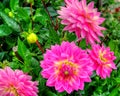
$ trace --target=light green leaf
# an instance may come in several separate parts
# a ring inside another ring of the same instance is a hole
[[[115,50],[115,46],[116,46],[113,40],[110,40],[109,45],[109,46],[112,52],[113,51]]]
[[[10,0],[10,7],[13,11],[14,10],[18,7],[19,7],[19,0]]]
[[[27,21],[30,19],[28,13],[26,9],[22,8],[18,8],[16,11],[17,14],[19,18],[24,20]]]
[[[49,20],[49,19],[45,11],[46,10],[43,10],[37,9],[33,18],[34,22],[39,22],[43,25],[46,25],[48,20]]]
[[[19,38],[18,40],[18,54],[25,60],[27,55],[30,53],[29,51],[24,44]]]
[[[120,78],[119,77],[114,79],[117,81],[115,82],[120,83]]]

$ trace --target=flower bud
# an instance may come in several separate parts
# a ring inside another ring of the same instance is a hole
[[[37,35],[34,33],[30,33],[27,37],[27,41],[30,43],[35,43],[38,39]]]
[[[8,14],[9,16],[13,18],[14,16],[13,12],[10,11]]]

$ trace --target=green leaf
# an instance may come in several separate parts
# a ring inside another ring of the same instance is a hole
[[[0,52],[0,62],[2,60],[5,54],[5,52]]]
[[[14,20],[8,16],[2,11],[0,9],[0,15],[2,18],[6,23],[9,27],[18,32],[20,32],[20,27],[15,20]]]
[[[49,32],[50,40],[54,42],[55,43],[60,43],[60,39],[59,36],[55,30],[49,25]]]
[[[19,7],[18,3],[19,5],[19,0],[10,0],[10,7],[13,11],[14,10],[18,7]]]
[[[115,50],[115,46],[116,46],[113,40],[110,40],[109,44],[108,44],[112,52],[113,51]]]
[[[4,24],[0,25],[0,36],[7,36],[12,33],[12,30],[6,25],[2,25]]]
[[[46,94],[48,96],[58,96],[56,94],[50,91],[47,91]]]
[[[4,9],[4,6],[2,2],[0,2],[0,10]]]
[[[18,40],[18,54],[25,60],[28,53],[31,53],[29,51],[24,44],[19,38]]]
[[[80,41],[80,45],[79,45],[82,49],[86,49],[86,43],[85,39],[83,39]]]
[[[114,79],[117,81],[115,82],[120,83],[120,78],[119,77]]]
[[[114,88],[110,94],[108,95],[111,96],[119,96],[118,93],[118,88]]]
[[[33,18],[34,22],[39,22],[43,25],[47,25],[47,22],[49,19],[45,11],[46,10],[42,10],[38,9],[35,11],[35,14]]]
[[[18,8],[16,11],[17,14],[19,18],[24,20],[27,21],[30,19],[28,13],[26,9],[22,8]]]
[[[57,14],[55,10],[54,11],[53,7],[49,7],[47,8],[50,13],[51,16],[54,17],[52,16],[57,16]]]

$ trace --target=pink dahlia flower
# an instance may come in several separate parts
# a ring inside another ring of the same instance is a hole
[[[110,73],[112,72],[112,69],[116,69],[116,67],[113,61],[117,58],[115,57],[113,52],[110,51],[110,48],[105,48],[103,45],[102,47],[99,45],[94,45],[93,44],[92,49],[93,50],[89,51],[89,54],[94,64],[94,68],[96,71],[97,75],[98,75],[102,78],[110,77]]]
[[[38,91],[37,84],[38,86],[37,82],[35,82],[31,81],[31,76],[29,76],[23,73],[22,71],[18,70],[13,71],[10,67],[6,67],[5,69],[0,69],[0,96],[38,96],[37,93]]]
[[[63,29],[66,30],[68,30],[70,32],[75,32],[76,35],[79,39],[80,40],[83,38],[85,38],[87,43],[93,44],[96,42],[94,41],[100,42],[99,38],[97,37],[99,36],[103,36],[103,33],[102,35],[101,30],[105,30],[105,28],[100,26],[100,24],[102,24],[105,19],[100,17],[101,12],[97,12],[97,10],[98,9],[94,8],[94,2],[89,3],[87,6],[86,1],[87,0],[80,0],[82,1],[74,0],[65,0],[66,5],[65,7],[61,7],[61,10],[58,11],[59,17],[60,18],[62,19],[61,23],[67,26]]]
[[[84,82],[91,82],[90,75],[91,75],[93,70],[92,65],[92,64],[87,53],[83,50],[78,47],[72,42],[73,43],[66,42],[62,42],[62,44],[60,45],[56,45],[52,46],[50,50],[47,50],[45,54],[44,55],[44,59],[45,60],[41,61],[41,66],[43,69],[41,73],[44,78],[48,79],[46,85],[52,87],[54,86],[57,91],[60,92],[67,91],[65,92],[70,93],[75,90],[83,90],[84,88]]]

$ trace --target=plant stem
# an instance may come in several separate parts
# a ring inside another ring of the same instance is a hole
[[[43,54],[44,52],[44,51],[42,47],[41,46],[41,45],[37,39],[36,44],[41,51]]]
[[[100,8],[102,7],[102,0],[97,0],[97,7],[100,12]]]
[[[51,23],[55,30],[56,30],[56,26],[55,26],[51,16],[48,10],[44,0],[41,0],[44,7],[51,21]]]

